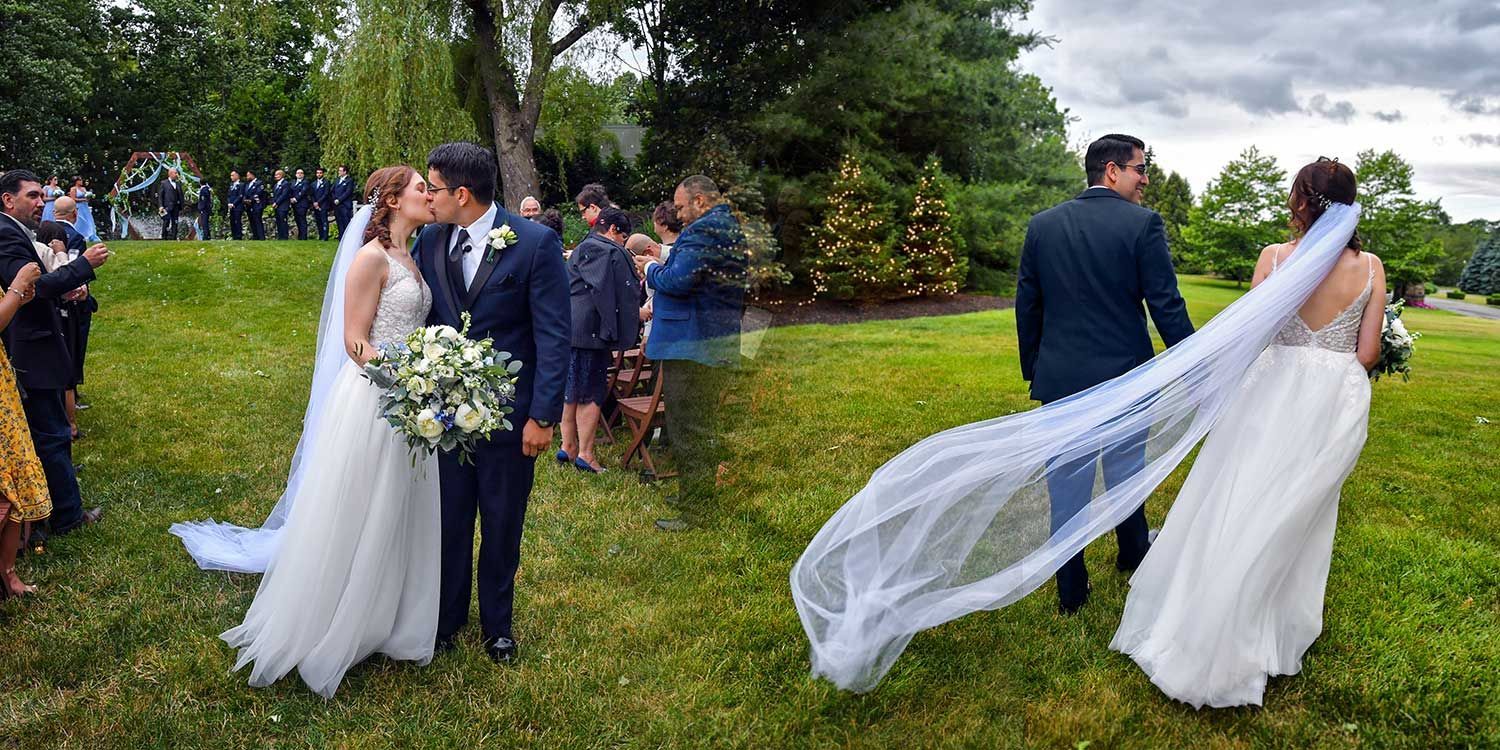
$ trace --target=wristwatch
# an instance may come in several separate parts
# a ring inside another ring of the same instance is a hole
[[[555,424],[554,422],[547,420],[537,419],[532,420],[540,427],[544,428],[552,428]]]

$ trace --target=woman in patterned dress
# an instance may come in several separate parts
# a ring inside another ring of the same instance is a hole
[[[34,593],[36,588],[23,583],[16,574],[14,567],[21,540],[22,524],[37,522],[50,516],[52,508],[43,469],[35,452],[21,402],[14,371],[4,349],[0,346],[0,600],[19,595]],[[28,264],[19,271],[10,287],[0,297],[0,331],[7,327],[17,311],[35,296],[35,284],[41,273],[37,264]]]

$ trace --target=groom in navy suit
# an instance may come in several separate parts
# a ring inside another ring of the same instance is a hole
[[[452,647],[455,635],[467,622],[471,595],[476,511],[480,527],[478,594],[484,648],[495,662],[509,663],[518,656],[512,628],[515,573],[518,568],[524,517],[533,482],[536,456],[550,449],[555,425],[562,415],[564,383],[570,354],[571,312],[568,280],[558,233],[510,213],[495,202],[496,162],[492,152],[472,143],[446,143],[432,150],[428,158],[428,198],[436,223],[425,228],[418,241],[418,265],[435,294],[428,323],[462,327],[461,313],[471,314],[470,339],[493,338],[495,348],[522,362],[511,421],[514,428],[479,444],[472,464],[461,464],[452,453],[439,454],[442,534],[440,599],[436,645],[439,652]],[[488,233],[508,224],[517,239],[512,243],[496,243]]]
[[[1148,181],[1143,141],[1127,135],[1106,135],[1089,146],[1084,163],[1090,187],[1073,199],[1033,216],[1029,224],[1020,261],[1015,307],[1023,377],[1031,383],[1031,398],[1045,403],[1058,401],[1128,372],[1155,356],[1146,321],[1147,307],[1166,346],[1173,346],[1194,332],[1179,293],[1162,220],[1156,212],[1139,206]],[[1055,533],[1087,505],[1093,496],[1097,464],[1102,460],[1105,486],[1114,487],[1145,466],[1145,433],[1103,451],[1055,461],[1048,466],[1047,481],[1051,503],[1051,529]],[[1143,503],[1115,529],[1120,551],[1115,564],[1120,571],[1134,571],[1150,548],[1149,532]],[[1077,611],[1088,599],[1089,583],[1081,551],[1058,569],[1059,610],[1067,615]]]

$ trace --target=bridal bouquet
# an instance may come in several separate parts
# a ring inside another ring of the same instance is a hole
[[[521,361],[511,359],[507,352],[495,352],[491,338],[475,341],[466,337],[471,320],[465,312],[462,331],[446,325],[431,326],[413,331],[405,340],[386,345],[364,366],[363,375],[384,391],[381,400],[381,415],[399,432],[405,436],[414,456],[421,450],[430,455],[437,450],[456,451],[461,462],[471,462],[475,444],[497,430],[513,430],[513,426],[506,416],[511,413]]]
[[[1408,332],[1400,318],[1403,308],[1403,301],[1399,300],[1385,307],[1385,318],[1381,338],[1381,356],[1370,373],[1372,379],[1378,380],[1380,376],[1399,373],[1405,380],[1409,380],[1410,362],[1414,349],[1414,341],[1422,335],[1416,332]]]

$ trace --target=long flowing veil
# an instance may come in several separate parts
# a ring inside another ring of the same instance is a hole
[[[1241,385],[1249,367],[1333,267],[1359,220],[1359,205],[1333,204],[1305,235],[1296,250],[1278,272],[1222,311],[1196,334],[1126,374],[1068,398],[1025,412],[951,429],[923,439],[875,471],[868,483],[825,524],[792,569],[790,580],[795,605],[811,645],[812,671],[845,689],[864,692],[877,686],[914,634],[976,611],[1002,608],[1038,588],[1071,557],[1134,512],[1207,433]],[[1048,479],[1085,465],[1084,487],[1095,472],[1093,457],[1114,451],[1144,453],[1145,461],[1103,483],[1096,476],[1090,499],[1059,515],[1048,492]]]
[[[308,453],[333,396],[331,388],[339,371],[348,357],[344,350],[343,324],[345,278],[355,256],[364,243],[363,236],[373,210],[368,205],[357,212],[341,236],[339,247],[328,278],[317,335],[316,354],[310,394],[303,422],[303,430],[293,455],[286,489],[262,525],[252,529],[212,520],[175,523],[169,531],[180,538],[200,568],[249,573],[263,572],[275,552],[280,530],[290,512],[293,500],[310,464]]]

